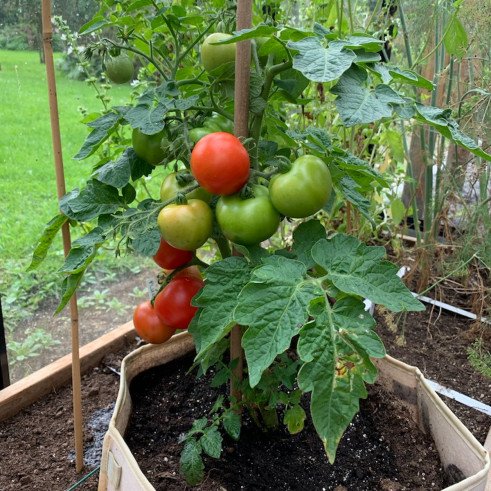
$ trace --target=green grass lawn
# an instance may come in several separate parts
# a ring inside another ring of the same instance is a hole
[[[56,184],[53,158],[45,65],[40,64],[37,52],[0,51],[0,90],[2,131],[0,131],[0,200],[2,211],[0,215],[0,264],[5,266],[6,262],[13,260],[25,263],[44,225],[57,211]],[[94,96],[94,90],[84,82],[71,80],[57,72],[57,89],[66,183],[67,190],[80,186],[91,172],[90,160],[80,162],[72,159],[87,136],[87,128],[80,122],[81,116],[78,108],[83,107],[90,111],[100,110],[102,104]],[[131,88],[127,85],[114,87],[111,92],[114,104],[122,104],[127,101]]]
[[[0,135],[0,291],[7,332],[12,333],[19,320],[29,315],[47,297],[59,294],[62,278],[57,272],[63,261],[61,236],[57,237],[45,262],[34,272],[26,272],[32,252],[45,225],[57,212],[58,204],[52,146],[50,120],[45,65],[40,64],[37,52],[0,51],[0,112],[2,127]],[[84,82],[69,80],[62,72],[57,72],[57,91],[66,184],[67,191],[81,186],[91,173],[93,160],[76,161],[72,158],[80,148],[88,133],[87,127],[81,122],[80,106],[91,112],[101,110],[101,102],[96,98],[94,89]],[[113,273],[116,269],[146,264],[144,258],[128,258],[122,261],[115,258],[111,252],[104,252],[102,264],[99,260],[87,275],[94,281],[94,272],[100,278]],[[121,105],[127,103],[132,89],[129,85],[112,87],[112,105]]]

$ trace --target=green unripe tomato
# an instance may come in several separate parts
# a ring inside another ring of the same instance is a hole
[[[190,251],[194,251],[203,245],[212,234],[213,216],[211,209],[204,201],[195,199],[189,199],[186,204],[171,204],[163,208],[160,212],[157,219],[157,224],[164,239],[172,246],[178,249]]]
[[[294,218],[303,218],[312,215],[321,209],[327,202],[332,190],[332,182],[330,173],[326,165],[323,160],[317,157],[309,155],[305,155],[295,160],[288,172],[274,176],[270,181],[269,188],[271,200],[275,208],[281,213],[286,216]]]
[[[126,83],[132,80],[134,72],[134,67],[133,63],[130,58],[126,55],[123,54],[115,57],[108,58],[105,63],[106,67],[106,73],[108,77],[113,83],[120,84]]]
[[[164,130],[152,135],[147,135],[143,133],[138,129],[134,129],[132,135],[132,145],[136,155],[152,165],[156,165],[162,162],[166,155],[162,147],[167,145],[167,138]],[[165,145],[162,145],[162,140],[165,139]]]
[[[254,198],[242,199],[239,194],[225,196],[221,196],[217,203],[216,210],[216,218],[221,229],[226,238],[235,243],[243,245],[252,245],[257,244],[267,239],[273,235],[277,229],[280,222],[280,216],[271,203],[269,196],[268,189],[263,186],[257,185],[253,187]]]
[[[201,57],[202,63],[206,71],[209,73],[218,67],[227,63],[234,62],[236,54],[236,44],[217,45],[211,44],[231,38],[231,35],[218,32],[209,35],[204,41],[201,48]]]
[[[178,182],[176,178],[177,173],[174,172],[167,175],[164,179],[161,185],[160,192],[160,196],[162,201],[166,201],[170,199],[175,197],[179,193],[186,189],[190,184],[186,186],[181,186]],[[186,195],[186,199],[199,199],[204,201],[208,203],[211,198],[211,194],[201,188],[197,188],[190,193]]]
[[[189,138],[193,143],[197,143],[200,139],[209,134],[213,132],[211,129],[203,127],[197,127],[192,129],[188,131]]]
[[[211,117],[204,121],[204,127],[207,128],[213,129],[214,132],[218,131],[232,133],[233,135],[234,129],[234,123],[230,120],[223,116],[219,114],[215,114]]]

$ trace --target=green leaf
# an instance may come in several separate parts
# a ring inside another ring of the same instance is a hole
[[[230,374],[230,370],[226,367],[220,370],[215,374],[210,383],[211,388],[212,387],[218,387],[225,384],[229,380]]]
[[[322,299],[317,302],[311,313],[315,318],[301,329],[297,350],[300,357],[304,363],[298,375],[298,382],[300,389],[306,392],[312,392],[310,408],[314,425],[324,445],[325,450],[330,462],[334,462],[336,450],[343,433],[359,409],[359,399],[367,396],[362,376],[355,368],[356,364],[349,361],[349,347],[343,343],[339,346],[336,326],[329,303]]]
[[[94,176],[97,180],[103,183],[116,188],[122,188],[129,183],[131,176],[130,162],[128,158],[128,148],[116,161],[112,161],[107,163],[95,171]]]
[[[144,256],[152,257],[156,254],[159,248],[161,239],[161,234],[157,227],[145,230],[135,238],[132,242],[133,249],[138,253]]]
[[[417,112],[416,119],[421,122],[429,124],[435,128],[445,137],[453,141],[464,148],[468,150],[472,153],[488,161],[491,161],[491,154],[486,153],[473,139],[463,133],[460,129],[456,121],[451,118],[451,110],[447,109],[442,109],[432,106],[427,106],[420,104],[416,104],[415,107]]]
[[[116,129],[120,123],[122,115],[117,112],[111,112],[102,116],[95,120],[88,123],[89,127],[93,128],[79,151],[75,156],[74,159],[79,160],[85,159],[94,153],[99,147]]]
[[[392,219],[395,224],[400,224],[406,215],[407,210],[403,202],[400,198],[396,197],[390,201],[390,207]]]
[[[199,484],[204,479],[204,466],[201,455],[201,447],[197,441],[193,438],[187,440],[181,453],[180,462],[180,472],[184,477],[187,483],[191,486]]]
[[[117,189],[93,179],[88,181],[87,186],[77,194],[72,192],[64,197],[60,204],[61,211],[70,218],[83,222],[88,221],[102,214],[111,214],[117,211],[123,205],[123,201],[119,194]]]
[[[234,32],[231,38],[226,40],[214,43],[213,44],[219,45],[226,44],[230,44],[235,43],[249,39],[263,37],[268,37],[272,34],[276,33],[277,28],[269,25],[261,24],[255,27],[244,29]]]
[[[352,297],[345,297],[336,301],[332,313],[332,319],[340,337],[344,339],[353,349],[353,342],[355,346],[354,351],[360,352],[358,347],[363,348],[363,354],[358,353],[363,360],[367,355],[374,358],[383,358],[386,354],[385,348],[383,343],[373,329],[376,323],[372,316],[365,310],[365,305],[362,301]]]
[[[105,238],[101,233],[103,228],[97,227],[89,233],[73,242],[71,249],[66,257],[63,265],[59,271],[64,273],[75,274],[84,270],[85,270],[95,257],[98,247],[104,242]]]
[[[331,174],[335,188],[344,198],[355,206],[365,218],[367,218],[374,226],[375,223],[370,210],[371,202],[366,197],[361,194],[362,186],[355,181],[349,176],[335,168],[331,168]]]
[[[148,6],[152,5],[152,0],[135,0],[124,10],[128,13],[142,8]]]
[[[374,38],[361,33],[357,34],[349,35],[346,39],[342,39],[334,41],[330,44],[336,44],[348,49],[355,50],[363,49],[364,51],[378,53],[382,48],[384,44],[384,41],[379,39]]]
[[[283,422],[287,427],[290,434],[296,434],[302,431],[304,427],[304,423],[306,416],[304,409],[299,405],[294,405],[286,410],[284,414]]]
[[[36,268],[42,263],[58,232],[69,218],[62,214],[58,214],[47,224],[33,252],[32,259],[27,271],[30,271]]]
[[[259,244],[247,246],[242,245],[238,244],[234,244],[234,248],[244,256],[249,259],[251,263],[255,265],[261,263],[262,259],[268,257],[270,254],[266,249],[262,248]]]
[[[356,57],[353,51],[345,49],[341,45],[331,42],[327,48],[323,46],[321,40],[317,37],[308,37],[296,42],[289,42],[288,47],[299,52],[293,57],[293,68],[300,71],[307,79],[317,82],[327,82],[335,80],[348,70]]]
[[[162,102],[155,105],[153,101],[144,100],[144,102],[138,104],[127,112],[124,119],[130,124],[133,129],[138,129],[143,133],[147,135],[152,135],[157,133],[163,129],[165,125],[164,116],[168,113],[168,109]]]
[[[86,268],[88,264],[90,264],[94,258],[96,253],[96,248],[93,246],[89,246],[83,247],[72,248],[67,256],[63,265],[59,270],[60,272],[74,274],[78,273]]]
[[[295,140],[315,154],[322,158],[325,158],[327,152],[328,154],[332,148],[332,141],[330,135],[325,129],[312,126],[308,126],[304,131],[287,130],[287,135]]]
[[[233,313],[238,301],[236,297],[249,280],[250,268],[245,258],[231,257],[210,265],[206,271],[206,282],[204,287],[193,300],[193,305],[200,307],[188,330],[192,334],[196,347],[198,360],[203,357],[207,350],[229,333],[235,322]]]
[[[77,289],[83,277],[85,269],[81,271],[74,274],[71,274],[64,279],[62,285],[62,290],[63,294],[59,304],[55,312],[55,315],[61,312]]]
[[[467,48],[469,43],[467,33],[459,19],[454,15],[450,20],[448,26],[445,27],[445,35],[443,39],[444,46],[448,54],[457,56],[457,57],[461,58],[466,55]]]
[[[381,76],[384,83],[389,83],[393,81],[405,83],[426,89],[432,91],[434,87],[433,83],[419,74],[409,69],[402,69],[398,67],[379,63],[374,66],[373,70]]]
[[[314,244],[319,240],[326,237],[326,231],[323,225],[317,220],[310,220],[300,224],[293,233],[293,242],[292,251],[296,256],[297,260],[303,263],[307,269],[312,268],[315,264],[312,258],[311,251]]]
[[[312,248],[312,255],[315,262],[326,270],[329,278],[336,288],[346,293],[368,299],[377,304],[383,305],[394,312],[407,311],[423,311],[425,306],[416,300],[397,275],[397,268],[384,259],[386,253],[384,247],[367,246],[354,237],[343,234],[339,234],[328,240],[321,240]]]
[[[402,104],[405,102],[400,95],[387,85],[383,84],[379,84],[373,90],[366,87],[368,76],[365,70],[357,66],[353,66],[347,72],[343,74],[339,81],[330,91],[337,96],[335,103],[343,122],[347,126],[353,126],[357,124],[365,124],[373,122],[385,117],[391,117],[393,110],[393,104]]]
[[[239,414],[230,409],[229,409],[224,412],[222,423],[225,430],[229,436],[235,440],[238,440],[240,436],[241,426],[241,419]]]
[[[79,34],[89,34],[105,27],[113,24],[102,16],[102,15],[98,15],[82,26],[79,31]]]
[[[216,459],[220,458],[222,450],[222,437],[216,426],[212,426],[205,429],[203,434],[199,441],[204,452],[211,457]]]
[[[342,150],[335,154],[336,162],[338,168],[344,171],[361,186],[373,190],[373,180],[383,187],[388,187],[389,185],[386,179],[367,162],[346,151]]]
[[[274,84],[281,89],[290,97],[292,103],[295,103],[296,100],[302,93],[309,84],[309,80],[300,72],[292,68],[293,69],[286,70],[280,73],[280,77],[273,80]]]
[[[290,345],[292,337],[298,333],[299,329],[307,320],[307,307],[311,299],[321,294],[320,288],[310,281],[304,281],[307,270],[303,263],[280,256],[272,256],[263,260],[264,264],[254,270],[250,281],[240,293],[235,311],[235,321],[244,326],[249,326],[242,339],[242,345],[245,351],[249,373],[249,379],[251,387],[257,385],[264,370],[269,367],[277,355],[284,352]]]

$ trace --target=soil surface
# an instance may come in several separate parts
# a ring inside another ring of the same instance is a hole
[[[245,414],[239,443],[225,437],[221,461],[206,458],[206,479],[197,489],[209,491],[221,489],[230,490],[364,490],[441,489],[446,484],[437,453],[431,440],[421,433],[394,399],[375,386],[366,401],[362,401],[360,412],[349,427],[340,444],[334,466],[328,463],[320,440],[309,419],[303,432],[293,436],[282,430],[267,434],[258,429]],[[179,474],[179,458],[182,445],[178,443],[179,435],[189,430],[194,419],[205,416],[220,392],[204,383],[196,383],[194,375],[186,373],[192,361],[190,357],[145,372],[134,379],[131,387],[134,404],[132,416],[125,438],[142,469],[157,490],[178,491],[186,487]],[[308,412],[308,399],[304,407]]]
[[[378,324],[378,333],[383,340],[389,354],[411,365],[418,367],[426,377],[448,388],[458,391],[487,405],[491,405],[491,379],[475,370],[468,361],[467,350],[477,339],[481,339],[485,350],[491,351],[491,325],[481,324],[428,305],[426,311],[418,313],[414,312],[396,316],[378,312],[377,316]],[[446,397],[442,397],[446,403],[481,443],[484,443],[491,426],[491,417]]]
[[[136,347],[136,342],[132,342],[119,352],[105,357],[100,365],[84,375],[82,379],[82,392],[85,445],[85,469],[79,474],[75,471],[72,408],[72,392],[70,386],[64,387],[53,393],[6,421],[0,423],[0,491],[45,490],[62,491],[66,490],[99,464],[103,440],[113,409],[119,387],[119,369],[122,358]],[[96,474],[77,489],[86,490],[97,490],[98,474]]]
[[[150,278],[155,279],[158,270],[147,268],[138,273],[125,274],[119,276],[117,281],[98,282],[96,286],[89,285],[78,293],[79,303],[79,321],[80,345],[87,344],[113,329],[117,326],[130,320],[134,307],[148,298],[137,298],[134,294],[135,288],[141,291],[147,289],[147,283]],[[59,315],[53,316],[59,300],[52,298],[43,302],[32,316],[22,321],[16,326],[13,340],[23,342],[27,328],[43,327],[59,343],[45,350],[41,350],[39,356],[34,357],[10,366],[10,379],[12,383],[71,352],[71,341],[70,314],[67,306]],[[118,300],[118,309],[112,308],[110,303],[114,300]],[[94,292],[99,292],[99,302]]]

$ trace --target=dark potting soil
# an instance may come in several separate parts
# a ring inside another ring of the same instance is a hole
[[[458,391],[487,405],[491,405],[491,379],[478,371],[469,363],[467,350],[476,340],[480,340],[485,351],[491,351],[491,326],[486,324],[477,324],[476,322],[429,305],[425,312],[414,312],[396,315],[383,313],[380,309],[377,315],[378,333],[384,342],[388,353],[392,356],[419,368],[428,379],[433,380],[446,387]],[[447,397],[441,396],[444,401],[480,442],[484,443],[491,428],[491,417],[466,406]]]
[[[32,491],[36,490],[65,491],[93,470],[97,470],[100,461],[103,439],[112,415],[119,387],[119,377],[117,372],[125,355],[135,349],[137,343],[131,339],[120,352],[108,354],[102,361],[100,365],[89,371],[82,378],[82,409],[84,424],[84,454],[85,467],[80,474],[76,472],[74,450],[72,404],[72,391],[70,385],[60,388],[22,411],[8,420],[0,422],[0,491]],[[77,487],[77,491],[97,490],[98,472]]]
[[[321,443],[309,419],[303,432],[293,436],[282,430],[267,434],[260,430],[245,415],[239,443],[224,437],[224,451],[220,460],[205,458],[206,474],[205,481],[196,489],[207,490],[334,490],[338,491],[383,490],[417,490],[440,489],[448,484],[432,441],[420,432],[396,400],[377,386],[370,388],[370,397],[361,403],[361,410],[347,430],[340,444],[334,466],[328,463]],[[125,438],[142,470],[157,490],[175,491],[185,489],[185,484],[179,474],[179,460],[182,444],[178,443],[179,436],[189,430],[194,419],[205,416],[220,392],[209,387],[206,378],[197,382],[193,373],[187,374],[192,358],[188,357],[140,374],[132,383],[133,411]]]

